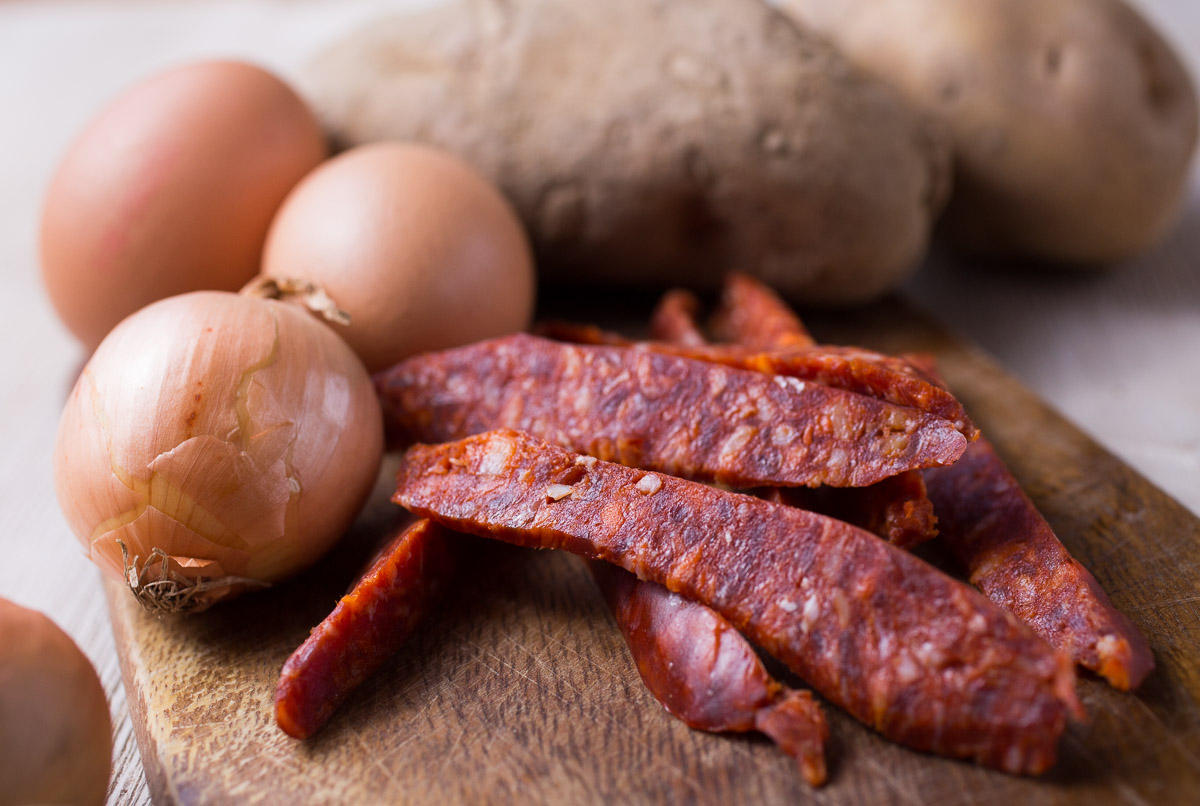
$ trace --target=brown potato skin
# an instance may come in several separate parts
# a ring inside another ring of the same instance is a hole
[[[337,140],[347,146],[380,139],[416,139],[456,151],[504,190],[532,235],[542,279],[550,283],[602,283],[656,287],[671,285],[716,288],[731,265],[758,276],[790,297],[812,303],[853,303],[876,298],[905,279],[926,250],[930,226],[946,195],[948,145],[943,133],[905,105],[894,90],[847,64],[833,49],[763,4],[745,0],[614,0],[600,4],[562,0],[515,0],[503,4],[463,1],[420,14],[382,20],[321,55],[308,69],[304,87]]]
[[[953,135],[955,158],[954,193],[944,216],[945,231],[960,244],[983,252],[1031,257],[1085,266],[1127,259],[1162,238],[1176,220],[1197,138],[1197,100],[1188,74],[1168,45],[1138,13],[1119,0],[778,0],[783,12],[829,38],[851,61],[894,84],[914,106],[945,121]]]

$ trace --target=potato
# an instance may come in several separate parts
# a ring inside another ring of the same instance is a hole
[[[849,66],[834,50],[756,0],[609,0],[514,0],[510,2],[459,2],[421,14],[379,21],[317,58],[303,86],[342,145],[392,138],[426,141],[458,152],[499,185],[515,205],[534,242],[542,278],[549,281],[711,287],[731,268],[752,272],[793,297],[814,303],[853,303],[878,296],[904,279],[926,250],[931,221],[944,201],[949,164],[947,138],[904,104],[895,91]]]
[[[854,62],[893,83],[917,107],[946,121],[952,132],[955,154],[954,194],[945,213],[945,230],[961,243],[980,250],[1088,265],[1120,260],[1141,251],[1162,237],[1176,219],[1197,137],[1197,105],[1194,90],[1180,61],[1144,19],[1117,0],[778,0],[786,14],[824,34]]]

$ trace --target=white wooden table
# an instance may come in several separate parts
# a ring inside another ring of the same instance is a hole
[[[270,2],[153,3],[149,2],[0,2],[0,368],[0,595],[49,614],[74,637],[93,661],[109,695],[115,727],[115,767],[108,800],[115,805],[150,802],[129,721],[113,642],[96,569],[85,559],[58,512],[51,475],[50,456],[59,410],[84,355],[56,319],[40,289],[35,240],[41,197],[55,164],[71,138],[111,95],[155,69],[193,58],[249,57],[289,76],[319,47],[387,7],[428,5],[432,3],[354,0],[340,3]],[[934,255],[904,291],[907,295],[992,352],[1004,366],[1097,439],[1191,509],[1200,514],[1200,171],[1195,171],[1181,222],[1164,244],[1117,272],[1098,277],[1053,278],[980,272],[956,259]],[[1195,0],[1138,0],[1185,56],[1195,75],[1200,76],[1200,3]]]

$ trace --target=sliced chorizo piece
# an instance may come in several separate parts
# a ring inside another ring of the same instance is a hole
[[[770,738],[783,751],[795,759],[803,777],[812,786],[821,786],[827,780],[827,769],[824,748],[829,736],[829,728],[820,705],[809,691],[792,689],[786,689],[783,695],[767,706],[758,710],[755,715],[755,728]]]
[[[948,420],[970,440],[977,438],[978,430],[968,416],[960,401],[944,388],[934,383],[918,369],[903,359],[856,347],[822,345],[788,350],[760,352],[728,362],[738,366],[819,383],[927,412]],[[743,349],[718,345],[708,348],[713,351]],[[720,355],[711,355],[707,360],[720,360]]]
[[[554,321],[542,323],[538,333],[553,339],[584,345],[601,345],[655,352],[817,383],[933,414],[949,421],[969,439],[975,439],[978,432],[958,400],[943,387],[931,381],[918,369],[903,359],[859,348],[827,345],[765,351],[734,345],[683,344],[660,341],[635,341],[591,325],[581,325]]]
[[[316,734],[347,696],[385,663],[411,635],[446,588],[454,568],[450,534],[427,519],[417,519],[388,540],[361,577],[285,663],[275,694],[275,713],[278,726],[293,738],[304,739]]]
[[[846,521],[875,534],[900,548],[910,549],[938,535],[938,521],[933,503],[927,494],[925,479],[920,471],[908,471],[860,488],[764,488],[757,493],[766,500],[816,512]]]
[[[764,732],[784,751],[793,757],[809,784],[820,787],[826,780],[824,746],[829,730],[819,705],[808,692],[794,691],[773,680],[750,644],[724,618],[706,606],[683,598],[658,584],[642,580],[608,563],[593,561],[588,565],[627,643],[645,685],[668,712],[692,728],[713,732]]]
[[[863,486],[910,469],[954,462],[965,447],[966,439],[944,418],[826,386],[652,351],[556,342],[521,333],[459,348],[410,358],[375,378],[393,443],[441,442],[497,428],[513,428],[604,459],[736,487],[816,485]]]
[[[1155,666],[1148,640],[1126,616],[1116,609],[1091,573],[1072,557],[985,438],[969,446],[957,465],[925,474],[929,492],[939,517],[942,544],[964,565],[970,580],[992,599],[1028,624],[1050,644],[1068,653],[1079,664],[1098,673],[1117,689],[1135,689]]]
[[[736,343],[751,348],[765,350],[792,347],[808,347],[816,343],[794,311],[769,286],[748,275],[735,272],[726,275],[719,304],[711,319],[711,327],[719,340]]]
[[[651,315],[650,328],[651,337],[656,340],[686,346],[703,346],[708,342],[697,323],[701,305],[699,299],[691,292],[681,289],[672,289],[663,294]]]
[[[1051,766],[1068,713],[1081,713],[1074,691],[1074,666],[1028,628],[973,589],[858,528],[827,517],[673,477],[603,462],[507,429],[437,446],[417,445],[408,450],[400,463],[394,502],[457,530],[529,547],[558,548],[611,563],[713,608],[748,638],[782,661],[823,695],[891,739],[914,748],[964,758],[1012,772],[1039,773]]]
[[[1153,653],[1143,633],[1122,613],[1114,607],[1095,577],[1070,554],[986,438],[980,436],[949,473],[923,473],[940,521],[943,543],[962,565],[973,585],[1028,624],[1050,644],[1067,653],[1080,665],[1097,673],[1119,690],[1134,690],[1155,667]],[[907,355],[908,360],[941,385],[945,385],[932,355]]]
[[[907,471],[861,488],[778,488],[763,488],[756,494],[768,500],[830,515],[857,525],[902,548],[911,548],[936,536],[937,522],[933,506],[926,493],[924,478],[919,471]],[[744,275],[730,274],[726,281],[723,305],[724,336],[740,344],[768,348],[782,345],[811,343],[811,338],[800,320],[785,303],[760,281]],[[658,306],[658,311],[670,311],[663,316],[672,326],[651,334],[669,341],[674,333],[693,334],[695,338],[703,339],[697,321],[698,301],[675,301],[674,295],[688,292],[667,292]]]

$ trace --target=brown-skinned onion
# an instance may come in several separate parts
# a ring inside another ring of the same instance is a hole
[[[316,561],[350,525],[375,481],[382,450],[381,413],[369,377],[360,361],[333,331],[297,305],[222,292],[195,292],[156,302],[125,320],[107,336],[82,372],[61,419],[54,457],[56,489],[66,519],[97,565],[132,588],[144,605],[158,611],[194,611],[246,589],[272,584]]]
[[[303,100],[283,80],[256,65],[233,61],[204,61],[171,68],[142,80],[113,99],[86,125],[64,155],[45,194],[40,233],[42,275],[46,290],[62,321],[89,351],[123,318],[157,299],[201,289],[236,291],[257,272],[268,227],[280,203],[299,180],[327,156],[327,145],[319,124]]]
[[[532,314],[535,282],[532,256],[524,230],[510,204],[491,183],[460,158],[444,150],[416,143],[384,142],[351,149],[326,162],[303,179],[287,197],[272,224],[264,250],[263,273],[266,280],[311,283],[327,293],[349,316],[349,324],[339,331],[373,373],[415,354],[464,344],[525,329]]]

